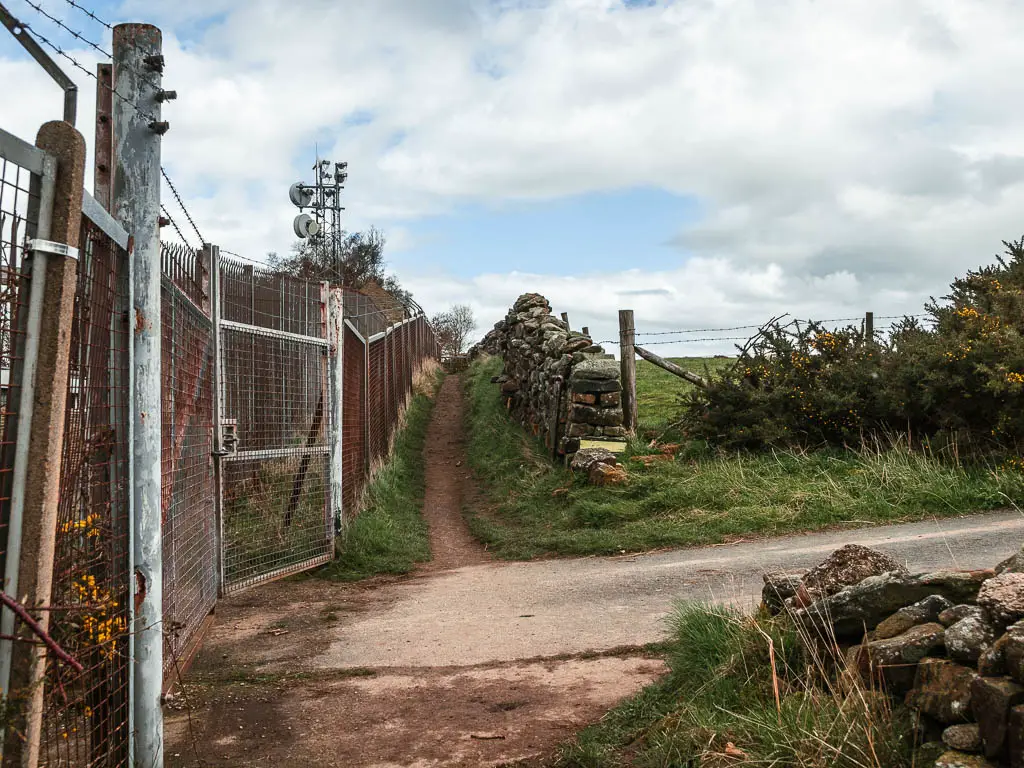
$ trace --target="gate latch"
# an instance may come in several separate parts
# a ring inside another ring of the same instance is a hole
[[[216,453],[216,455],[223,456],[232,456],[236,455],[238,442],[237,429],[237,419],[223,419],[221,423],[221,440],[222,450]]]

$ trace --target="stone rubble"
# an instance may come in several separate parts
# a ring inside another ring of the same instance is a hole
[[[808,635],[834,648],[852,674],[860,674],[867,683],[904,702],[911,710],[916,733],[931,751],[921,768],[1024,768],[1024,573],[1016,570],[1024,561],[1024,550],[993,569],[966,571],[947,570],[913,574],[881,553],[861,547],[844,547],[801,577],[776,573],[765,573],[761,607],[773,615],[786,610]]]

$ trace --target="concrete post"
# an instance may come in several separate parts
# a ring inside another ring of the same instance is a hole
[[[635,353],[634,349],[635,337],[634,317],[633,310],[619,310],[620,345],[620,362],[624,426],[630,433],[634,433],[637,427],[638,413],[636,397],[636,384]]]
[[[66,254],[45,251],[45,241],[32,251],[32,280],[43,279],[41,319],[34,380],[26,382],[33,395],[24,501],[18,593],[30,610],[51,602],[66,402],[68,384],[71,331],[78,271],[77,249],[79,245],[86,148],[84,138],[67,122],[50,122],[41,127],[35,144],[57,159],[56,183],[48,241],[69,246],[74,250]],[[15,736],[5,752],[5,760],[29,768],[38,765],[44,703],[44,684],[47,654],[44,646],[14,643],[10,690],[27,692],[21,722],[13,730],[23,734],[23,741]],[[50,611],[40,611],[35,617],[44,630],[49,630]]]
[[[168,127],[160,121],[159,93],[163,66],[161,31],[149,24],[121,24],[113,29],[113,82],[116,95],[113,102],[113,215],[133,238],[132,267],[132,346],[134,357],[131,404],[133,484],[132,495],[132,548],[135,584],[133,607],[133,664],[134,768],[162,768],[164,758],[163,723],[161,704],[163,665],[161,450],[161,322],[159,222],[160,212],[160,136]]]

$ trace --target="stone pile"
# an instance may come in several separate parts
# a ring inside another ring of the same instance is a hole
[[[550,304],[542,295],[530,293],[520,296],[507,314],[469,353],[471,357],[487,354],[503,357],[503,373],[493,381],[501,386],[512,416],[535,435],[543,436],[549,448],[569,458],[579,450],[581,438],[596,437],[622,438],[626,436],[621,405],[620,369],[618,363],[588,336],[571,330],[565,322],[552,314]]]
[[[884,554],[851,544],[833,553],[820,565],[803,574],[765,573],[762,605],[773,614],[787,611],[808,634],[841,651],[847,669],[899,698],[912,710],[923,751],[935,753],[925,765],[937,768],[1024,768],[1024,551],[993,569],[969,571],[946,570],[914,575]]]

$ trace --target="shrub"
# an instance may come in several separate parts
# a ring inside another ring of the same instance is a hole
[[[806,446],[859,444],[868,435],[903,433],[941,448],[969,449],[975,452],[1014,453],[1024,440],[1024,240],[1006,243],[1006,257],[955,280],[941,303],[933,299],[925,307],[930,319],[923,324],[910,317],[896,323],[888,337],[867,339],[861,329],[852,326],[830,331],[818,323],[771,324],[747,344],[732,367],[711,378],[707,389],[690,391],[685,400],[684,423],[691,435],[728,448],[755,448],[785,444]]]

